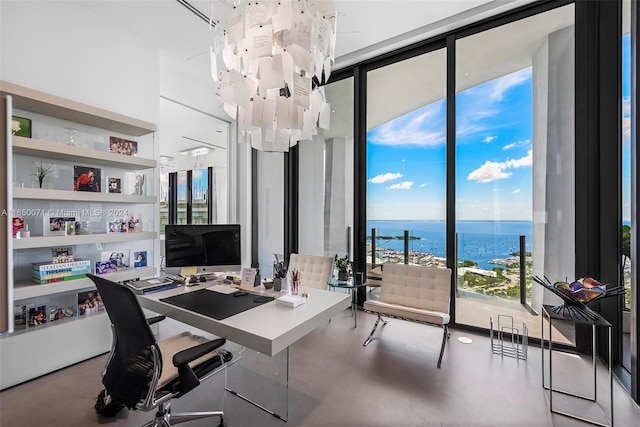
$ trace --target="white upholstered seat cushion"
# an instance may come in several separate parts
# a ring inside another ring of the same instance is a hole
[[[379,301],[365,301],[364,309],[384,314],[437,324],[448,324],[450,319],[449,311],[450,299],[451,273],[450,269],[400,264],[385,263],[382,270],[382,282]]]
[[[162,372],[157,388],[161,388],[168,383],[178,377],[178,371],[172,361],[175,354],[181,351],[209,341],[209,340],[203,337],[195,335],[189,332],[183,332],[183,333],[167,338],[158,342],[163,361]],[[188,364],[193,367],[213,357],[215,353],[209,353]]]
[[[333,257],[329,256],[321,256],[297,254],[293,253],[290,257],[288,268],[289,273],[296,269],[301,273],[301,284],[302,288],[307,287],[326,289],[333,270]],[[292,280],[289,275],[288,280]]]

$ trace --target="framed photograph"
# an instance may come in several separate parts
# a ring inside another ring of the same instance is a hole
[[[146,178],[145,174],[134,172],[126,172],[122,183],[123,187],[123,193],[131,195],[146,195]]]
[[[121,250],[107,251],[101,253],[101,261],[105,262],[106,261],[110,261],[114,262],[117,268],[128,268],[130,265],[130,249],[119,249]]]
[[[28,311],[30,307],[28,304],[19,304],[14,306],[14,327],[21,326],[25,326],[27,322]],[[32,305],[35,307],[35,304]]]
[[[46,215],[42,218],[44,218],[43,229],[43,235],[47,236],[51,236],[55,235],[64,236],[66,231],[66,223],[68,222],[75,221],[75,217],[58,217]]]
[[[12,135],[30,138],[32,137],[31,119],[16,116],[12,116]]]
[[[138,150],[137,142],[128,140],[121,138],[110,136],[109,151],[113,153],[126,155],[131,156],[137,156]]]
[[[104,305],[101,299],[99,292],[96,290],[93,291],[81,292],[77,294],[77,299],[78,303],[77,308],[77,315],[80,316],[97,313],[98,312],[104,310]]]
[[[47,322],[47,316],[46,305],[34,307],[29,309],[28,315],[28,319],[27,326],[37,326],[43,324]]]
[[[139,268],[148,266],[147,265],[147,251],[137,251],[135,252],[134,253],[134,268]]]
[[[108,260],[106,261],[97,261],[95,264],[95,274],[103,274],[115,272],[117,271],[117,262],[113,260]]]
[[[115,221],[111,221],[107,222],[107,233],[119,233],[128,232],[128,224],[126,221],[116,220]]]
[[[16,216],[12,218],[12,224],[13,230],[12,228],[13,237],[16,237],[17,233],[21,230],[24,229],[24,218],[21,216]]]
[[[52,263],[59,263],[70,262],[74,261],[73,251],[71,247],[62,247],[58,248],[51,248],[52,258]]]
[[[126,222],[127,224],[128,232],[138,232],[142,231],[142,227],[141,216],[140,214],[135,214],[137,215],[132,215],[127,218],[121,220],[122,222]]]
[[[72,236],[76,234],[76,224],[75,220],[73,221],[69,221],[65,222],[65,235],[68,236]]]
[[[101,192],[100,182],[101,184],[101,169],[96,167],[74,166],[74,176],[73,187],[74,191]]]
[[[111,193],[121,193],[121,178],[118,178],[111,177],[107,178],[108,187],[108,192]]]

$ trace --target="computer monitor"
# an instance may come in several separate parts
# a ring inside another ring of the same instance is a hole
[[[165,226],[165,262],[167,273],[179,274],[184,267],[197,267],[197,274],[241,270],[241,230],[239,224],[174,224]]]

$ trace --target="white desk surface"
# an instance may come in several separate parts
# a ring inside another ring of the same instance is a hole
[[[326,323],[336,315],[351,306],[351,294],[342,293],[312,288],[304,289],[309,295],[305,304],[293,308],[277,305],[275,300],[261,305],[222,320],[218,320],[160,301],[163,298],[203,289],[207,286],[203,284],[198,286],[184,287],[143,295],[138,295],[141,305],[146,309],[166,316],[267,355],[274,356],[319,326]]]

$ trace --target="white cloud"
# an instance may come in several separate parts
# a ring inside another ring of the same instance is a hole
[[[426,187],[428,185],[425,183],[423,183],[419,186],[422,188]]]
[[[409,181],[408,181],[403,182],[398,184],[394,184],[384,188],[391,190],[408,190],[412,188],[413,182]]]
[[[528,150],[527,155],[519,159],[511,160],[506,160],[505,164],[507,168],[515,168],[531,166],[532,164],[532,150]]]
[[[518,148],[529,147],[531,144],[529,139],[525,139],[527,140],[521,140],[513,142],[504,146],[502,150],[509,150],[514,148]]]
[[[496,137],[498,136],[487,136],[481,141],[485,143],[489,143],[498,138]]]
[[[520,189],[516,189],[512,191],[512,194],[516,194],[520,193]]]
[[[510,173],[504,172],[504,163],[500,163],[496,162],[486,161],[481,167],[471,172],[468,176],[467,180],[477,181],[481,183],[487,183],[496,180],[501,179],[505,179],[512,175]]]
[[[389,145],[439,146],[444,144],[446,140],[445,102],[437,101],[426,106],[390,121],[378,127],[368,135],[368,141],[374,144]]]
[[[403,176],[401,173],[387,173],[383,174],[380,174],[368,180],[372,183],[378,184],[397,179]]]
[[[531,76],[531,69],[532,68],[528,67],[524,69],[495,80],[491,90],[490,97],[491,101],[501,101],[505,93],[512,88],[528,80]]]
[[[529,150],[526,156],[519,159],[508,160],[504,162],[497,162],[487,161],[477,169],[473,171],[468,175],[467,179],[473,181],[477,181],[481,183],[487,183],[496,180],[509,178],[512,174],[511,172],[506,172],[505,169],[525,167],[532,165],[532,150]]]

